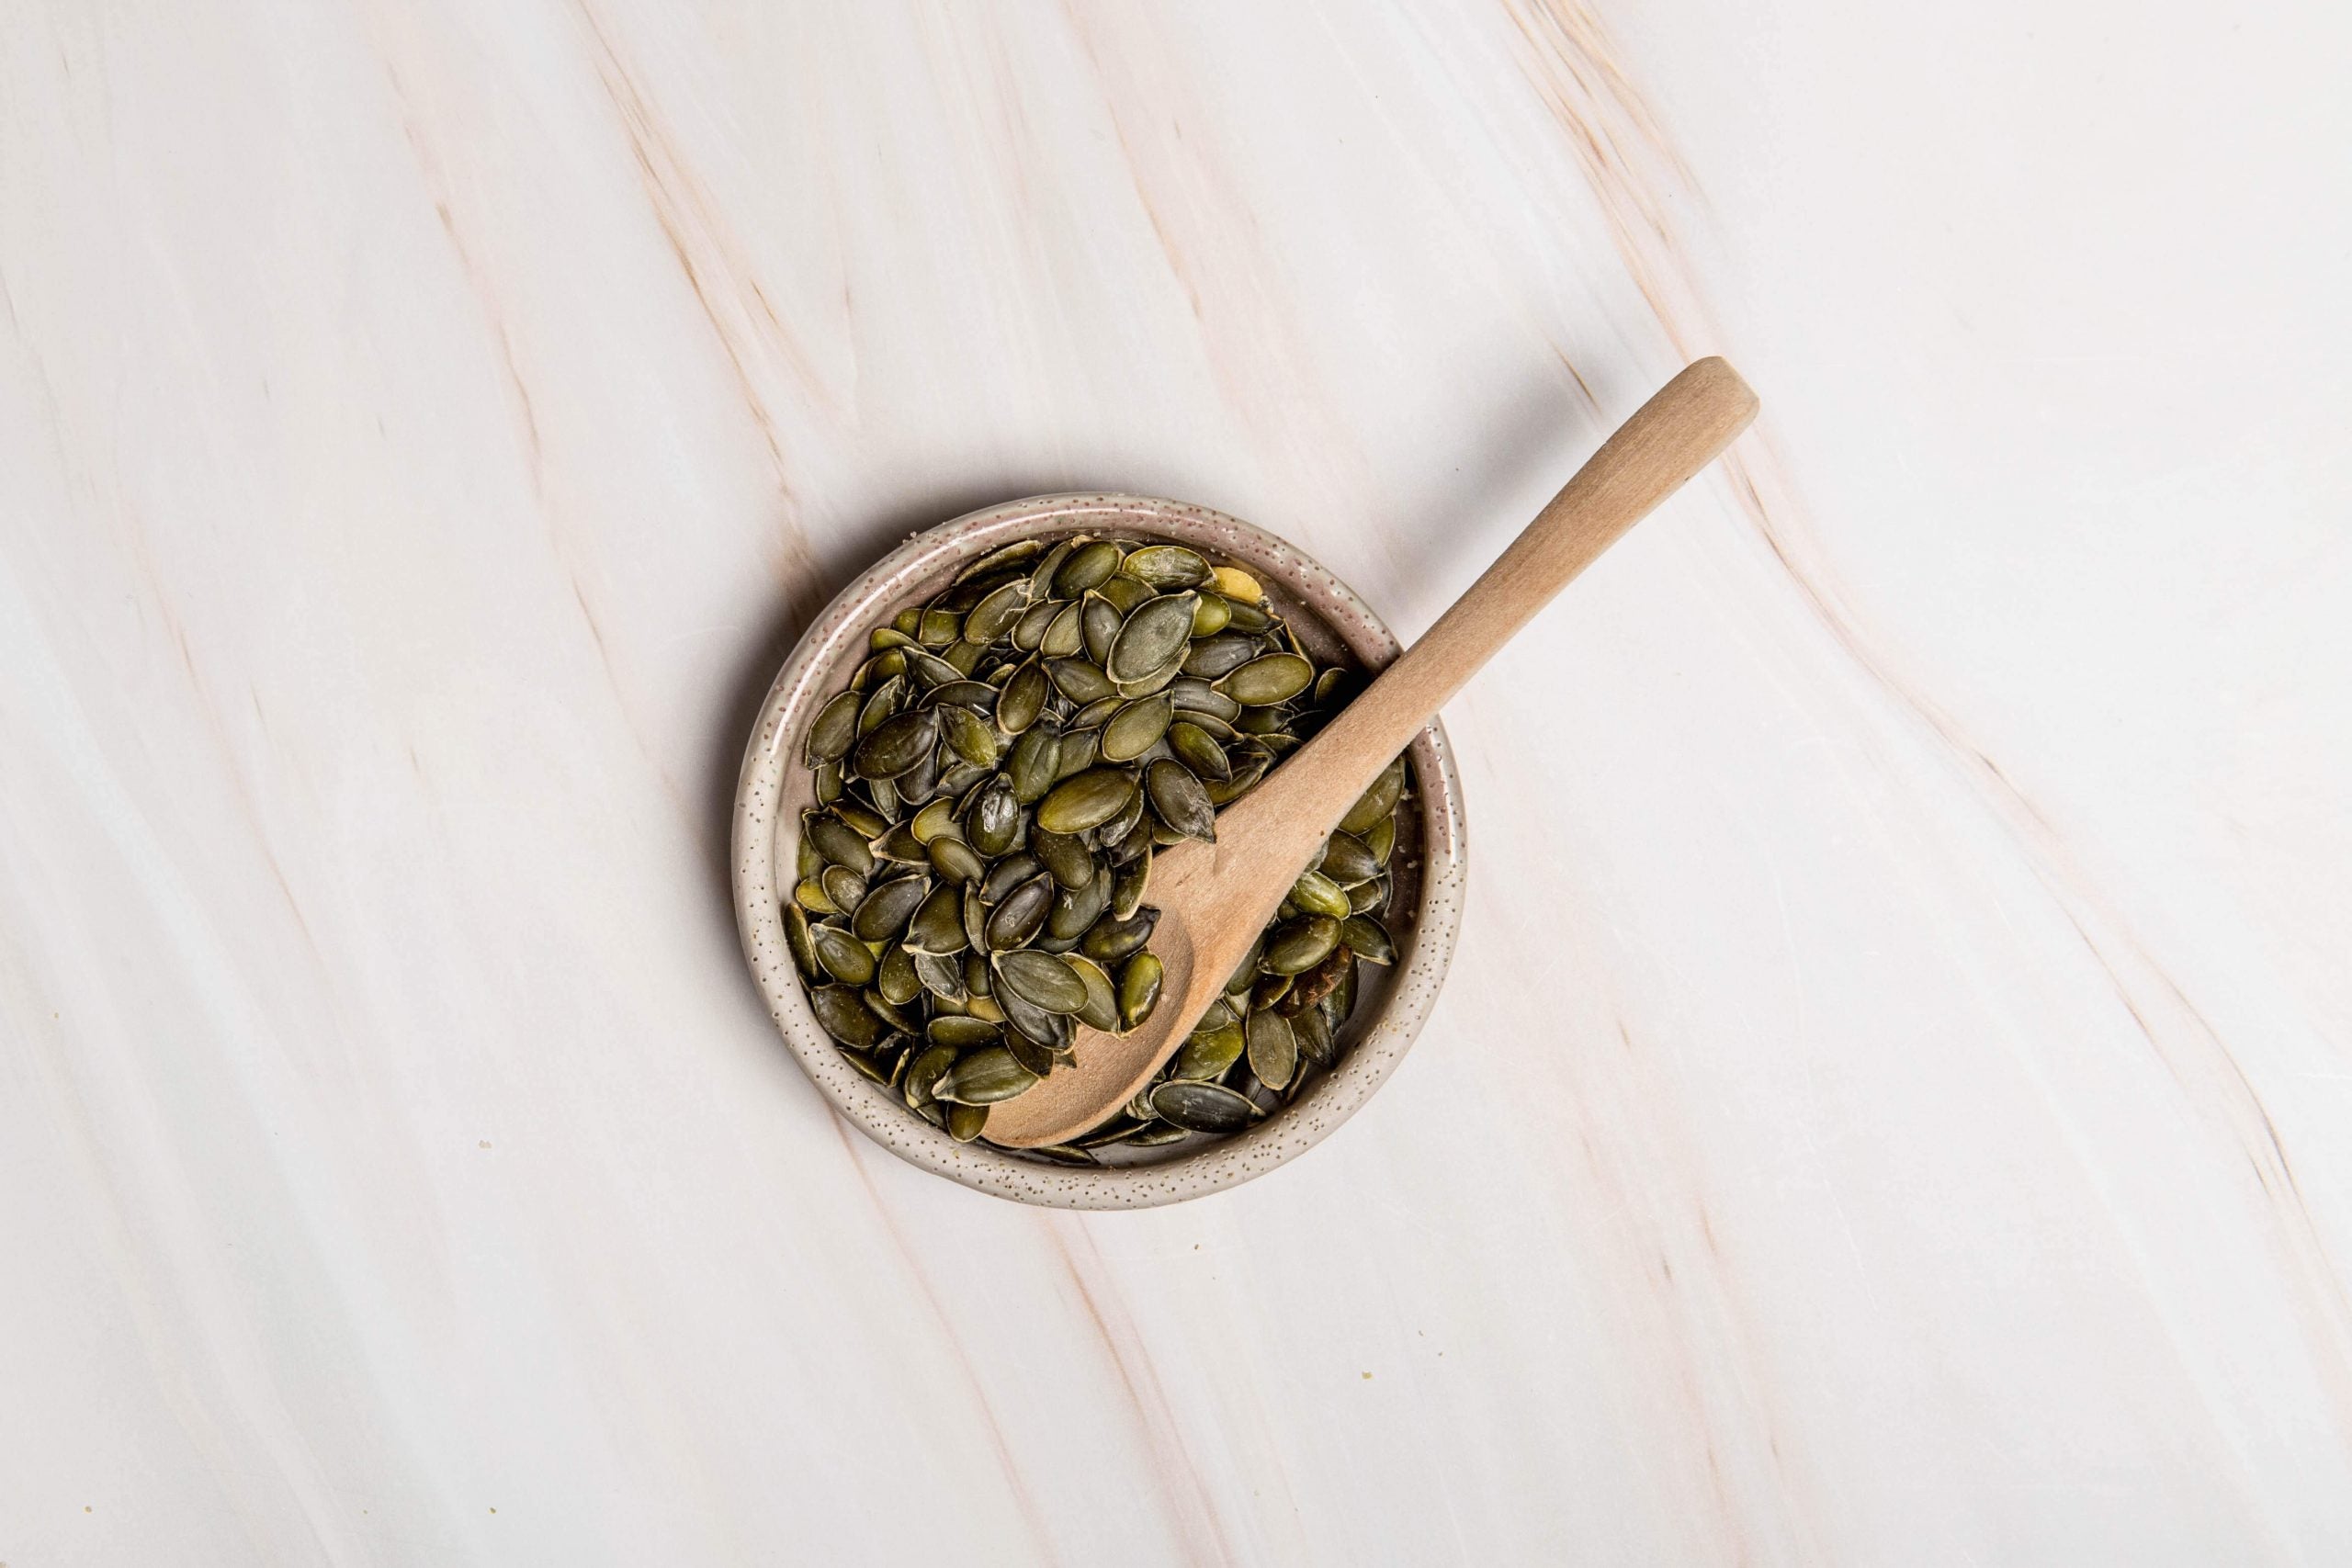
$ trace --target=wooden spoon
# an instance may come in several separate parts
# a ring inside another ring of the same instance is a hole
[[[1147,897],[1161,911],[1149,945],[1165,965],[1161,1000],[1144,1025],[1123,1037],[1087,1032],[1076,1045],[1072,1060],[1022,1094],[990,1108],[983,1135],[1001,1146],[1032,1147],[1061,1144],[1092,1128],[1130,1100],[1193,1029],[1322,842],[1385,767],[1478,669],[1592,560],[1724,449],[1758,412],[1757,397],[1726,361],[1712,356],[1688,366],[1623,423],[1464,594],[1418,641],[1258,787],[1218,813],[1215,843],[1188,841],[1158,853]]]

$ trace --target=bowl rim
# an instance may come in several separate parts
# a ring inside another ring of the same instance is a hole
[[[922,1168],[986,1193],[1029,1204],[1093,1210],[1152,1207],[1222,1190],[1261,1175],[1314,1147],[1363,1105],[1401,1060],[1430,1012],[1457,941],[1467,867],[1460,779],[1442,725],[1433,719],[1410,746],[1422,815],[1421,897],[1383,1003],[1344,1058],[1292,1103],[1250,1130],[1162,1162],[1127,1167],[1057,1166],[976,1143],[961,1144],[909,1112],[899,1097],[855,1071],[817,1023],[785,942],[773,856],[797,739],[853,650],[862,658],[869,627],[903,603],[935,591],[955,570],[991,549],[1029,536],[1092,528],[1159,535],[1262,570],[1316,614],[1367,668],[1381,668],[1399,651],[1396,638],[1365,603],[1327,569],[1277,536],[1208,507],[1123,492],[1065,492],[1023,498],[974,511],[910,536],[838,593],[807,626],[764,696],[746,746],[735,799],[730,851],[734,900],[742,953],[778,1032],[831,1107],[887,1149]]]

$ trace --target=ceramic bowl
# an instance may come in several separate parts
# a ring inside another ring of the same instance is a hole
[[[1340,1038],[1347,1047],[1337,1066],[1307,1085],[1293,1103],[1245,1133],[1220,1140],[1195,1138],[1149,1150],[1104,1151],[1118,1165],[1067,1167],[979,1142],[963,1145],[910,1112],[897,1093],[866,1078],[843,1058],[815,1020],[786,945],[778,900],[789,893],[800,812],[814,804],[812,778],[798,760],[808,723],[867,655],[868,631],[943,589],[965,563],[1017,540],[1081,531],[1175,540],[1256,575],[1317,658],[1379,668],[1399,651],[1395,637],[1356,594],[1305,553],[1255,526],[1206,508],[1124,494],[1073,494],[1030,498],[971,513],[911,537],[840,593],[807,630],[768,692],[746,750],[736,800],[732,848],[735,902],[743,951],[781,1036],[832,1105],[870,1137],[905,1160],[967,1186],[1021,1202],[1079,1209],[1143,1208],[1206,1194],[1260,1176],[1313,1147],[1363,1105],[1402,1058],[1430,1012],[1455,946],[1466,870],[1460,784],[1442,728],[1432,721],[1409,749],[1418,809],[1399,818],[1396,894],[1388,917],[1399,951],[1390,971],[1363,966],[1363,995]]]

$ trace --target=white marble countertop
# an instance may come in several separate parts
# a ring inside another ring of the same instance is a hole
[[[2341,5],[1416,0],[1028,6],[526,0],[178,6],[19,0],[0,35],[0,1563],[2333,1563],[2352,1558],[2352,123]],[[723,873],[727,807],[748,716],[800,617],[907,529],[1023,492],[1104,485],[1210,502],[1293,536],[1416,633],[1620,416],[1688,355],[1729,354],[1766,400],[1736,458],[1635,533],[1447,712],[1467,784],[1474,881],[1454,976],[1416,1054],[1358,1120],[1297,1165],[1225,1196],[1145,1214],[1043,1213],[907,1168],[835,1121],[775,1039],[738,960]]]

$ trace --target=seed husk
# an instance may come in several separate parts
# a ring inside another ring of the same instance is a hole
[[[1162,962],[1158,956],[1148,952],[1138,952],[1127,959],[1120,973],[1118,997],[1120,1019],[1125,1030],[1131,1031],[1140,1026],[1152,1013],[1160,999],[1164,976]]]
[[[1341,921],[1326,915],[1309,914],[1289,920],[1277,927],[1266,943],[1262,964],[1272,975],[1295,976],[1321,962],[1340,942]]]
[[[1077,1014],[1086,1002],[1086,987],[1078,974],[1059,957],[1031,950],[1000,953],[993,962],[1001,990],[1009,990],[1028,1002],[1053,1013]]]
[[[810,924],[807,912],[795,902],[786,901],[782,907],[782,917],[788,950],[806,984],[821,984],[822,974],[810,937]]]
[[[1292,653],[1273,653],[1256,658],[1236,668],[1216,682],[1216,689],[1246,707],[1263,707],[1284,702],[1305,690],[1313,678],[1313,666],[1305,659]]]
[[[1050,832],[1079,833],[1109,821],[1125,808],[1135,794],[1135,783],[1125,773],[1112,769],[1092,769],[1065,780],[1046,795],[1036,810],[1036,825]]]
[[[1396,955],[1394,942],[1385,927],[1367,915],[1353,915],[1343,921],[1340,941],[1357,956],[1367,962],[1383,966],[1393,964]]]
[[[1242,1131],[1258,1119],[1257,1108],[1241,1095],[1218,1084],[1189,1080],[1170,1080],[1151,1091],[1150,1103],[1157,1114],[1173,1126],[1187,1131],[1224,1134]]]
[[[1248,1054],[1251,1073],[1266,1087],[1278,1090],[1286,1087],[1296,1069],[1299,1053],[1296,1039],[1290,1021],[1273,1009],[1251,1012],[1245,1025]]]
[[[1111,762],[1128,762],[1142,757],[1170,732],[1173,709],[1165,694],[1127,702],[1103,725],[1098,749],[1102,760]]]
[[[843,691],[828,701],[810,726],[803,753],[808,766],[814,768],[846,756],[857,739],[857,718],[862,704],[855,691]]]
[[[1179,835],[1214,843],[1215,840],[1215,808],[1197,777],[1180,762],[1164,759],[1150,764],[1145,773],[1145,785],[1152,807],[1159,819]]]

